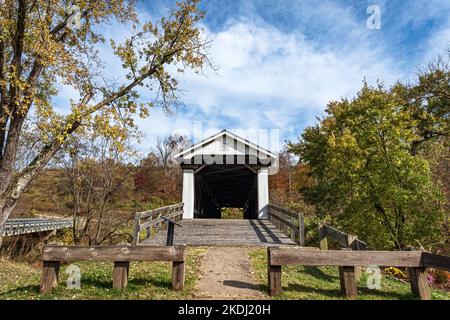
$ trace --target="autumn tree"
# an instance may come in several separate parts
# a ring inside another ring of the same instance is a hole
[[[331,102],[327,106],[325,118],[318,124],[305,130],[299,143],[290,145],[290,149],[300,157],[301,161],[310,167],[310,174],[315,179],[315,184],[303,191],[308,200],[315,205],[319,214],[333,223],[367,240],[372,247],[404,249],[408,245],[437,246],[442,243],[444,214],[442,204],[442,193],[433,182],[429,162],[417,152],[425,143],[435,141],[439,136],[448,135],[448,114],[438,109],[434,102],[437,97],[430,94],[424,96],[420,102],[414,94],[421,94],[422,81],[414,86],[397,85],[390,89],[385,89],[381,84],[375,87],[365,85],[355,98]]]
[[[178,2],[176,7],[158,21],[138,21],[134,0],[86,1],[34,0],[5,0],[0,2],[0,232],[19,199],[30,183],[49,162],[72,134],[96,126],[97,133],[112,137],[120,137],[124,135],[123,127],[134,126],[135,115],[147,117],[149,107],[158,105],[168,109],[177,101],[177,86],[176,73],[190,68],[199,73],[209,61],[205,53],[208,43],[197,24],[205,14],[198,10],[198,0],[185,0]],[[101,33],[101,26],[111,22],[128,24],[133,34],[121,44],[111,40],[112,49],[122,64],[124,76],[123,80],[107,79],[102,71],[104,63],[98,54],[98,48],[106,39]],[[58,90],[62,85],[70,86],[78,92],[80,99],[60,108],[70,109],[70,113],[58,113],[52,98],[58,94]],[[27,128],[39,137],[32,147],[32,157],[18,168],[17,163],[18,153]],[[148,91],[147,99],[139,100],[142,90]]]
[[[181,196],[181,170],[179,164],[175,161],[174,156],[183,149],[191,145],[190,139],[176,134],[165,137],[158,137],[155,145],[152,151],[146,158],[142,160],[135,175],[135,185],[138,192],[142,194],[153,195],[157,196],[165,200],[179,200]]]
[[[129,142],[119,145],[110,137],[92,134],[86,135],[76,135],[70,138],[56,156],[53,162],[62,172],[62,176],[58,184],[62,204],[71,210],[74,223],[72,229],[74,244],[86,243],[93,245],[99,245],[107,241],[111,243],[130,240],[130,235],[123,232],[127,220],[124,213],[119,210],[125,199],[131,198],[134,185],[132,177],[137,159],[137,153]]]

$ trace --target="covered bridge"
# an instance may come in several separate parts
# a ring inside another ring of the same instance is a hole
[[[135,223],[134,244],[141,243],[142,234],[145,230],[145,236],[142,243],[156,245],[172,242],[176,244],[208,246],[215,245],[223,246],[234,245],[255,246],[292,245],[296,243],[304,244],[303,218],[301,214],[269,204],[269,196],[268,177],[272,170],[277,170],[278,158],[274,153],[259,146],[228,131],[224,130],[183,151],[175,156],[183,171],[183,182],[182,203],[135,214]],[[243,208],[244,219],[222,219],[222,208]],[[177,227],[173,237],[166,236],[166,232],[160,232],[168,220],[180,222],[181,227]]]
[[[184,205],[183,219],[204,218],[221,218],[221,209],[227,207],[244,209],[244,219],[266,219],[269,200],[268,178],[269,172],[276,164],[277,156],[273,153],[228,131],[224,130],[194,145],[175,156],[183,171],[183,186],[182,201]]]

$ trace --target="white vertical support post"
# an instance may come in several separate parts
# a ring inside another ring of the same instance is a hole
[[[257,188],[258,196],[258,218],[261,219],[268,219],[268,209],[269,201],[268,178],[268,168],[261,168],[258,172],[258,190]]]
[[[182,201],[184,205],[183,212],[183,219],[194,219],[194,169],[183,169],[183,184]]]

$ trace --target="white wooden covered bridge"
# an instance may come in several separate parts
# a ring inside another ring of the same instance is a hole
[[[166,232],[158,232],[167,221],[162,216],[181,222],[182,227],[175,228],[174,244],[200,245],[273,245],[303,243],[303,219],[300,214],[269,204],[269,172],[276,169],[278,159],[274,153],[259,146],[228,131],[224,130],[182,151],[175,156],[183,171],[183,182],[182,203],[177,205],[136,214],[135,231],[135,243],[140,243],[142,236],[142,231],[146,231],[145,244],[160,244],[166,241]],[[243,219],[227,220],[221,218],[223,208],[242,208],[244,213]]]

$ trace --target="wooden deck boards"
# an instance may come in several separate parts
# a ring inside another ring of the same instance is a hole
[[[293,241],[285,235],[268,220],[247,220],[197,219],[192,220],[183,220],[179,222],[184,226],[182,227],[175,226],[174,245],[207,246],[259,246],[263,247],[283,245],[296,245]],[[145,240],[140,244],[149,245],[165,245],[166,241],[167,231],[163,231],[149,239]]]

